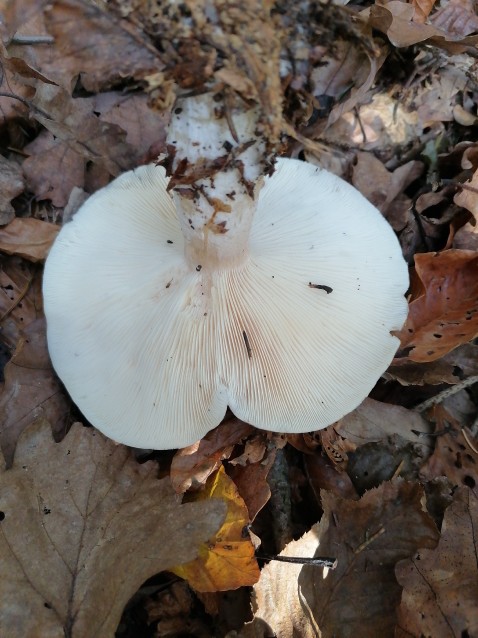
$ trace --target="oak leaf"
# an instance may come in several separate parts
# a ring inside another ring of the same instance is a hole
[[[240,496],[234,482],[226,474],[222,466],[215,474],[208,479],[205,490],[193,494],[192,499],[197,502],[212,499],[219,499],[226,502],[227,506],[226,518],[222,526],[216,534],[210,538],[208,542],[201,545],[198,558],[189,563],[174,567],[170,571],[187,580],[192,587],[200,592],[209,592],[230,590],[256,583],[259,577],[259,568],[254,555],[254,548],[248,534],[249,515],[244,502]]]
[[[475,494],[466,488],[461,488],[456,492],[453,503],[446,510],[442,526],[441,535],[438,545],[435,549],[422,548],[414,556],[399,563],[396,568],[397,579],[403,588],[401,604],[398,610],[398,625],[395,635],[399,638],[434,636],[442,638],[453,638],[457,636],[478,636],[478,563],[477,559],[478,545],[476,534],[478,527],[478,500]]]
[[[0,471],[0,635],[14,638],[61,637],[82,638],[89,636],[113,637],[126,603],[146,579],[174,564],[191,560],[196,555],[199,543],[216,532],[224,517],[224,504],[218,499],[180,505],[168,479],[158,480],[156,466],[152,461],[139,466],[129,449],[103,437],[94,429],[75,424],[61,443],[54,443],[47,422],[41,422],[29,428],[19,440],[13,468]]]
[[[341,499],[328,492],[322,492],[323,518],[303,538],[288,545],[283,555],[307,557],[321,556],[334,558],[338,561],[336,569],[325,572],[323,568],[309,565],[301,566],[273,561],[262,570],[260,580],[254,587],[256,609],[253,621],[245,626],[241,633],[242,638],[261,638],[272,635],[328,638],[350,636],[366,636],[370,638],[382,638],[393,635],[396,611],[401,591],[394,574],[395,565],[399,560],[413,555],[418,547],[435,548],[439,534],[432,519],[422,508],[423,491],[420,486],[398,479],[367,492],[359,501]]]
[[[21,168],[15,163],[6,159],[0,155],[0,226],[9,222],[14,218],[15,213],[10,201],[23,192],[25,185],[25,181],[23,177]]]

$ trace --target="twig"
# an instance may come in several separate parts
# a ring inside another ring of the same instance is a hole
[[[355,549],[354,550],[354,554],[357,554],[361,552],[378,537],[385,533],[385,528],[382,526],[373,534],[369,537]]]
[[[478,374],[467,378],[451,387],[444,390],[423,402],[417,405],[414,409],[417,412],[423,412],[429,408],[441,403],[447,398],[464,389],[478,382]]]
[[[16,34],[11,38],[10,42],[11,44],[24,45],[47,44],[54,44],[54,38],[48,35],[30,36]]]
[[[275,561],[322,567],[327,567],[331,569],[335,569],[338,562],[336,558],[330,557],[301,557],[283,556],[279,555],[275,556],[261,555],[256,555],[257,558],[265,560],[271,560]]]

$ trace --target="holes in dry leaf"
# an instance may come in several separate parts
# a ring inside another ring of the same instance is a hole
[[[48,609],[52,609],[52,605],[50,603],[46,602],[44,603],[44,607]]]
[[[468,475],[467,475],[462,479],[463,484],[472,489],[475,487],[476,483],[475,479],[472,477]]]
[[[433,336],[438,339],[442,338],[442,335],[437,333],[434,333]]]
[[[2,511],[0,511],[0,522],[2,522],[5,518],[5,513]]]

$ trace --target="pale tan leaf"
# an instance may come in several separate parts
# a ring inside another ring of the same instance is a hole
[[[42,261],[46,258],[51,246],[59,231],[59,227],[47,222],[31,218],[16,218],[0,231],[0,251],[10,255],[16,255],[34,262]]]
[[[0,635],[10,638],[60,638],[113,637],[126,603],[146,579],[171,566],[195,558],[200,543],[215,533],[224,518],[225,506],[219,499],[181,505],[167,479],[158,480],[156,463],[150,462],[140,465],[135,461],[129,449],[103,437],[95,430],[76,423],[62,443],[54,443],[47,423],[43,422],[31,427],[22,437],[18,445],[13,469],[0,472]]]

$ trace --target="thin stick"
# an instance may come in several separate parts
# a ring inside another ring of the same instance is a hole
[[[422,412],[435,405],[442,403],[448,397],[453,395],[461,390],[466,388],[478,382],[478,375],[474,375],[467,378],[451,387],[446,389],[423,402],[417,405],[414,410],[418,412]]]
[[[259,555],[255,555],[260,559],[299,564],[322,567],[326,567],[331,569],[335,569],[338,562],[336,558],[328,557],[301,557],[283,556],[279,555],[275,556]]]
[[[16,34],[12,37],[10,41],[11,44],[25,45],[46,44],[54,44],[54,38],[49,35],[29,36]]]

